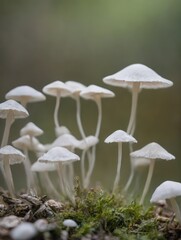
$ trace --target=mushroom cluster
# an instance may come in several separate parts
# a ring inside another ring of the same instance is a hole
[[[100,133],[102,121],[102,104],[103,98],[111,98],[116,96],[113,92],[105,88],[94,85],[86,86],[81,83],[74,81],[69,81],[65,82],[57,80],[43,87],[42,93],[28,86],[19,86],[9,91],[6,95],[6,101],[0,104],[0,117],[6,120],[0,151],[0,169],[5,180],[10,196],[16,195],[15,187],[11,170],[11,165],[18,163],[23,163],[26,176],[26,189],[28,193],[41,194],[41,185],[46,194],[62,200],[69,199],[73,204],[75,203],[74,192],[74,181],[75,173],[74,164],[80,165],[81,183],[83,188],[87,188],[90,186],[91,178],[96,162],[96,147],[100,140]],[[142,89],[155,89],[171,87],[174,83],[162,77],[148,67],[142,64],[133,64],[118,72],[103,78],[103,82],[109,85],[127,88],[131,91],[132,97],[132,104],[127,128],[126,132],[120,129],[114,131],[105,139],[105,143],[111,143],[116,142],[118,145],[118,156],[116,173],[113,182],[112,192],[121,191],[120,185],[122,160],[122,143],[125,142],[129,143],[130,174],[124,187],[123,191],[128,194],[128,190],[137,172],[135,171],[141,166],[148,167],[148,174],[142,194],[140,198],[140,204],[143,204],[146,196],[149,190],[156,160],[158,159],[169,160],[176,159],[173,155],[169,153],[157,143],[153,142],[146,145],[139,150],[133,151],[133,143],[138,143],[134,136],[136,125],[136,119],[138,100],[138,96]],[[38,137],[45,132],[33,122],[26,123],[20,130],[20,136],[12,141],[13,148],[9,142],[10,129],[16,118],[25,118],[30,115],[26,109],[28,103],[42,101],[46,101],[45,94],[56,98],[53,117],[55,138],[51,143],[44,144],[39,141]],[[62,97],[70,97],[76,101],[76,118],[78,129],[80,133],[80,139],[71,132],[60,120],[60,103]],[[94,131],[91,135],[87,135],[81,116],[81,99],[90,100],[95,102],[98,112],[97,123]],[[179,221],[181,224],[181,218],[178,209],[171,193],[176,192],[176,196],[180,195],[180,183],[175,184],[170,182],[164,183],[157,188],[151,199],[151,203],[160,200],[169,199]],[[165,194],[157,195],[164,190]],[[175,190],[171,192],[171,186]],[[177,192],[176,184],[179,188]]]

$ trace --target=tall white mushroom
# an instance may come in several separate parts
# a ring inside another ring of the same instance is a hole
[[[157,187],[152,196],[150,202],[153,203],[158,203],[160,200],[164,200],[169,201],[173,210],[174,211],[179,222],[180,225],[181,223],[181,213],[178,205],[176,199],[176,197],[181,196],[181,183],[173,181],[165,181]]]
[[[168,153],[165,149],[158,144],[154,142],[153,142],[149,144],[138,150],[133,152],[130,154],[132,158],[143,158],[150,159],[150,164],[147,177],[142,195],[140,200],[140,204],[143,204],[145,197],[147,193],[148,192],[152,177],[155,164],[155,162],[157,159],[168,160],[172,160],[176,158],[172,155],[173,154]]]
[[[8,144],[8,140],[11,126],[15,119],[18,118],[25,118],[29,116],[29,115],[26,109],[20,104],[13,100],[8,100],[0,104],[0,118],[2,118],[6,119],[6,122],[3,137],[2,141],[1,146],[2,147]]]
[[[3,166],[5,174],[4,173],[6,182],[10,194],[12,195],[10,196],[14,196],[15,191],[14,190],[14,184],[12,175],[10,165],[11,165],[23,162],[25,159],[25,157],[22,152],[21,152],[13,147],[9,145],[3,146],[5,147],[0,148],[0,161],[3,162]]]
[[[105,143],[111,143],[115,142],[118,143],[118,156],[117,171],[113,187],[113,191],[114,193],[117,188],[119,183],[120,178],[120,174],[122,158],[122,143],[124,142],[128,142],[137,143],[137,140],[133,137],[125,132],[121,130],[117,130],[114,132],[105,139]]]
[[[27,103],[43,101],[47,98],[42,94],[42,93],[31,87],[26,85],[21,85],[23,86],[19,86],[9,91],[5,96],[6,99],[12,99],[19,102],[25,107],[26,107]]]
[[[126,67],[120,71],[112,75],[103,78],[103,81],[107,84],[114,86],[122,87],[130,89],[132,94],[132,101],[131,112],[129,121],[127,129],[127,133],[132,135],[133,137],[136,125],[136,115],[137,109],[138,95],[141,89],[155,89],[171,87],[173,84],[173,82],[162,77],[150,68],[142,64],[133,64]],[[130,176],[125,187],[125,190],[129,190],[128,189],[131,184],[133,178],[134,172],[133,174],[134,169],[133,164],[131,158],[131,171]],[[132,144],[130,144],[130,152],[132,152]]]
[[[86,87],[86,86],[78,82],[72,81],[67,81],[65,84],[69,86],[72,90],[72,94],[69,96],[72,97],[76,102],[76,118],[78,127],[81,135],[83,139],[86,137],[82,124],[81,117],[81,113],[80,96],[80,92],[84,90]]]
[[[94,85],[90,85],[84,90],[80,93],[80,96],[84,98],[84,99],[96,101],[94,102],[97,104],[98,110],[98,118],[96,130],[94,136],[97,138],[99,138],[100,128],[101,128],[102,116],[102,98],[110,98],[115,96],[115,94],[111,91],[107,89]],[[87,180],[88,184],[89,184],[92,173],[94,168],[96,151],[96,145],[94,145],[92,151],[92,158],[88,176]]]
[[[70,95],[71,93],[70,87],[69,87],[64,83],[61,81],[57,80],[47,85],[43,88],[43,92],[48,95],[56,97],[56,103],[54,112],[54,116],[55,130],[57,127],[57,130],[60,126],[58,118],[58,114],[60,103],[60,101],[61,97],[65,97]]]
[[[63,168],[63,163],[69,162],[73,162],[79,160],[80,160],[79,156],[73,153],[67,149],[63,147],[55,147],[49,150],[49,151],[39,158],[38,159],[39,162],[49,163],[53,163],[56,164],[57,169],[60,180],[60,186],[63,194],[68,196],[73,203],[74,201],[73,195],[69,192],[69,186],[65,185],[68,184],[63,181],[65,181],[64,177]]]

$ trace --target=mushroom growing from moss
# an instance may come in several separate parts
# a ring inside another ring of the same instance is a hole
[[[165,181],[157,187],[152,196],[150,202],[153,203],[157,203],[160,201],[164,200],[168,201],[171,205],[172,208],[176,215],[176,217],[179,222],[180,225],[181,223],[181,213],[178,205],[176,199],[176,197],[181,196],[181,183],[173,181]]]
[[[158,144],[154,142],[153,142],[149,144],[138,150],[133,152],[130,154],[132,158],[143,158],[150,159],[150,163],[147,177],[142,195],[140,200],[140,204],[143,204],[145,197],[147,193],[148,192],[152,177],[155,164],[155,162],[157,159],[168,160],[172,160],[176,158],[172,155],[173,154],[168,153],[165,149]]]
[[[113,191],[114,193],[117,188],[119,183],[120,178],[120,174],[122,158],[122,143],[124,142],[128,142],[137,143],[137,140],[133,137],[125,132],[121,130],[118,130],[114,132],[105,139],[105,143],[111,143],[115,142],[118,143],[118,158],[117,167],[117,171],[113,187]]]

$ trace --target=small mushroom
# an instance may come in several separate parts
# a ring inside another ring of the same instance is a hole
[[[71,90],[70,89],[66,84],[61,81],[57,80],[47,85],[43,88],[43,92],[48,95],[56,97],[56,103],[54,113],[54,118],[55,128],[59,128],[60,126],[58,118],[58,113],[60,102],[61,97],[65,97],[70,95],[71,94]]]
[[[176,158],[172,155],[173,154],[168,153],[165,149],[158,144],[154,142],[153,142],[149,144],[138,150],[133,152],[130,154],[132,158],[136,159],[137,158],[143,158],[150,159],[150,163],[147,178],[145,184],[145,186],[140,200],[140,204],[143,204],[145,197],[147,193],[148,192],[152,177],[155,164],[155,162],[157,159],[168,160],[172,160]]]
[[[12,175],[10,165],[11,165],[23,162],[25,159],[25,157],[23,153],[13,147],[9,145],[3,146],[5,147],[0,148],[0,161],[4,162],[3,163],[4,170],[5,174],[5,178],[8,189],[12,197],[13,195],[14,197],[14,184]]]
[[[122,158],[122,143],[125,142],[130,142],[135,143],[138,141],[135,138],[125,132],[121,130],[118,130],[114,132],[105,139],[105,143],[111,143],[115,142],[118,143],[118,156],[117,171],[113,187],[113,191],[114,193],[117,188],[119,183],[120,178],[120,174]]]
[[[0,118],[2,118],[6,119],[6,122],[3,137],[1,145],[1,147],[3,147],[8,144],[9,133],[10,131],[11,126],[14,121],[14,119],[19,118],[25,118],[29,116],[29,115],[26,109],[21,105],[15,101],[13,100],[8,100],[0,104]]]
[[[79,160],[80,160],[79,156],[73,153],[67,149],[63,147],[55,147],[49,150],[49,151],[39,158],[38,159],[39,162],[50,163],[56,164],[57,169],[60,180],[60,186],[63,194],[68,196],[72,202],[74,201],[73,197],[69,191],[69,186],[67,186],[67,183],[65,183],[63,168],[63,163],[72,162]]]
[[[21,85],[23,86],[19,86],[9,91],[5,96],[6,99],[12,99],[19,102],[25,107],[26,107],[27,103],[43,101],[47,98],[42,94],[42,93],[29,86],[25,85]]]
[[[161,201],[165,200],[169,202],[170,202],[172,208],[176,215],[176,217],[179,222],[180,225],[181,223],[181,213],[178,205],[176,199],[177,196],[181,196],[181,183],[173,181],[165,181],[156,188],[151,198],[150,202],[153,203],[158,203]]]
[[[84,98],[84,99],[96,101],[95,102],[98,108],[98,118],[96,130],[94,137],[99,138],[100,128],[101,128],[102,116],[102,103],[101,99],[104,98],[110,98],[115,96],[115,94],[111,91],[107,89],[94,85],[90,85],[80,93],[80,96]],[[94,145],[92,151],[92,158],[90,167],[88,171],[89,171],[89,177],[87,180],[88,185],[89,185],[90,179],[91,176],[94,168],[96,155],[96,145]]]

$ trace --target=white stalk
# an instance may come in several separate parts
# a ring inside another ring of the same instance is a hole
[[[75,99],[76,101],[76,118],[78,127],[82,138],[85,139],[86,137],[82,124],[81,117],[80,102],[80,97],[78,96],[77,95]]]
[[[143,204],[145,197],[147,193],[148,192],[152,177],[155,163],[155,161],[153,158],[150,162],[150,164],[147,177],[143,192],[140,200],[140,204]]]
[[[118,155],[117,170],[116,175],[113,187],[113,192],[115,192],[118,187],[118,186],[120,179],[121,161],[122,163],[122,142],[119,142],[118,145]]]
[[[6,146],[8,143],[9,135],[11,126],[14,120],[14,115],[12,111],[10,111],[7,115],[5,126],[3,137],[2,141],[1,146],[2,147]]]
[[[85,187],[85,161],[86,149],[82,151],[81,160],[81,171],[82,183],[84,189]]]
[[[15,190],[14,188],[14,184],[11,170],[8,157],[5,156],[3,161],[3,165],[5,173],[6,178],[5,178],[9,193],[10,193],[11,197],[14,197]]]
[[[46,179],[47,183],[47,188],[50,193],[52,192],[57,199],[59,200],[60,198],[60,194],[56,189],[54,185],[51,180],[47,171],[46,171],[41,174],[43,174],[45,179]]]
[[[90,167],[89,167],[85,181],[85,188],[87,188],[88,187],[90,182],[90,178],[92,174],[94,168],[96,157],[96,146],[95,144],[92,148],[92,160],[90,162]],[[102,116],[102,109],[101,98],[99,97],[95,100],[98,108],[98,118],[96,130],[95,135],[95,137],[99,138],[100,128],[101,128]]]
[[[58,114],[60,103],[61,95],[60,91],[57,92],[56,103],[54,113],[54,118],[55,128],[61,127],[60,126],[58,118]]]
[[[179,222],[180,225],[181,223],[181,215],[179,207],[175,198],[173,198],[169,199],[170,202],[173,210],[175,214],[177,219]]]
[[[60,182],[59,180],[60,184],[60,188],[63,195],[64,196],[66,196],[65,185],[63,175],[63,168],[62,170],[63,166],[61,163],[57,163],[57,170],[59,178]]]

